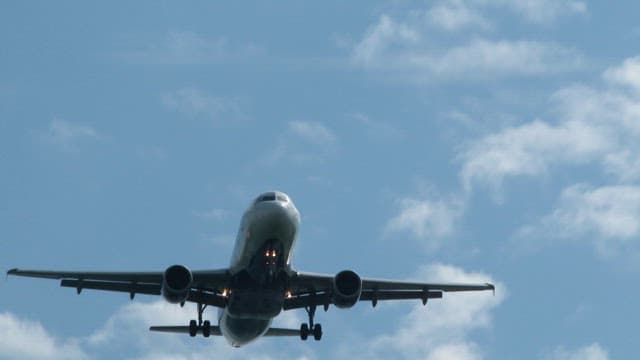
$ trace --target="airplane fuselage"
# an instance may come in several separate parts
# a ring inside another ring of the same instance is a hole
[[[218,322],[221,333],[232,346],[238,347],[248,343],[263,335],[269,328],[274,317],[282,311],[287,289],[287,281],[291,268],[291,255],[297,236],[300,219],[300,214],[288,196],[279,192],[269,192],[259,196],[244,214],[242,218],[230,264],[231,284],[228,290],[228,302],[226,307],[218,311]]]

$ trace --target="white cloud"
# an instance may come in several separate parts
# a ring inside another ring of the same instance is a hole
[[[286,132],[275,137],[275,145],[261,160],[262,164],[270,166],[284,161],[301,165],[315,164],[323,162],[328,156],[336,151],[338,142],[338,138],[332,130],[320,122],[308,121],[292,121],[287,124]]]
[[[193,88],[184,88],[176,91],[163,93],[161,98],[164,105],[168,108],[190,117],[197,118],[205,118],[213,121],[217,123],[228,123],[243,118],[243,112],[237,100],[225,97],[219,97],[211,95],[201,90]]]
[[[437,45],[427,37],[427,31],[424,26],[399,22],[384,14],[376,24],[369,28],[360,42],[354,46],[351,58],[353,64],[370,70],[391,72],[410,81],[419,83],[440,80],[491,78],[498,76],[527,76],[549,74],[577,70],[584,67],[585,62],[581,54],[575,50],[556,43],[520,40],[491,40],[480,38],[471,38],[461,44],[445,47]]]
[[[475,184],[489,185],[498,191],[505,178],[516,176],[537,176],[546,174],[552,166],[592,164],[599,165],[604,172],[615,175],[619,182],[627,183],[640,178],[640,130],[640,94],[626,91],[619,86],[622,73],[631,72],[628,59],[622,66],[610,68],[604,72],[608,87],[603,88],[580,86],[572,86],[556,92],[552,97],[553,109],[558,119],[554,123],[536,120],[518,126],[510,127],[484,137],[474,142],[459,155],[463,163],[460,175],[466,188],[469,189]]]
[[[574,0],[529,0],[525,1],[521,0],[479,0],[488,4],[503,5],[512,9],[526,20],[532,23],[541,24],[548,24],[554,21],[561,16],[576,15],[582,15],[587,13],[587,7],[586,2]]]
[[[76,341],[72,339],[67,341],[61,341],[55,338],[47,332],[39,322],[22,319],[8,312],[0,313],[0,358],[7,359],[48,359],[52,360],[57,359],[85,359],[89,358]]]
[[[389,52],[389,48],[399,45],[416,44],[420,37],[419,32],[406,24],[396,22],[390,17],[386,15],[382,15],[377,23],[369,28],[366,32],[363,39],[354,46],[352,57],[353,61],[357,64],[366,67],[379,67],[384,60],[382,57]]]
[[[193,214],[198,217],[203,219],[210,220],[215,220],[217,221],[222,220],[229,216],[230,212],[228,210],[217,208],[216,208],[204,211],[194,211]]]
[[[611,68],[604,72],[604,78],[611,82],[629,86],[638,91],[640,91],[640,56],[626,59],[621,66]]]
[[[478,10],[473,8],[469,3],[462,0],[450,0],[435,5],[426,11],[426,16],[428,22],[446,30],[451,31],[472,27],[477,27],[481,29],[488,29],[492,26],[489,20],[484,17]]]
[[[610,149],[614,145],[603,129],[578,121],[568,121],[555,126],[539,120],[535,120],[517,127],[507,128],[495,134],[489,135],[474,143],[464,152],[459,156],[463,161],[461,176],[465,189],[470,190],[473,183],[490,184],[497,192],[506,177],[525,175],[532,176],[545,174],[551,165],[562,163],[583,163],[593,159]]]
[[[344,358],[380,359],[384,358],[431,359],[459,358],[464,359],[479,359],[483,358],[481,347],[472,340],[473,331],[491,328],[493,311],[505,298],[507,290],[503,283],[496,282],[488,274],[469,272],[451,265],[436,264],[422,267],[418,273],[416,280],[430,282],[484,283],[490,282],[495,284],[497,290],[495,296],[488,292],[465,292],[445,295],[443,299],[429,301],[426,307],[421,304],[415,305],[412,311],[403,317],[394,333],[377,336],[358,345],[349,350],[345,349]]]
[[[77,124],[62,120],[55,119],[50,122],[47,130],[39,132],[39,136],[43,141],[68,150],[75,148],[79,142],[87,140],[95,140],[100,138],[98,133],[92,126]]]
[[[136,63],[166,64],[173,65],[212,64],[227,61],[249,59],[253,57],[264,55],[264,48],[251,43],[237,46],[232,45],[223,37],[208,38],[200,34],[189,31],[184,31],[172,30],[167,32],[166,36],[163,41],[146,45],[143,49],[139,50],[129,51],[118,54],[125,60]]]
[[[377,21],[368,28],[360,40],[352,47],[351,58],[352,65],[368,70],[389,73],[392,78],[421,84],[441,81],[491,79],[504,76],[532,76],[554,74],[584,69],[586,62],[584,57],[576,50],[558,43],[520,39],[500,39],[490,38],[497,24],[489,20],[497,17],[485,14],[491,10],[507,9],[514,12],[529,22],[537,24],[548,24],[561,16],[586,12],[586,5],[579,1],[532,0],[528,1],[504,0],[441,0],[423,9],[410,9],[400,15],[381,14]],[[438,33],[443,31],[452,34],[446,34],[447,41],[443,42]]]
[[[464,210],[464,202],[460,199],[453,198],[445,200],[443,199],[415,198],[408,197],[398,200],[399,213],[388,221],[385,228],[385,233],[408,232],[425,245],[428,250],[435,250],[441,246],[444,238],[448,237],[455,233],[457,224]]]
[[[555,349],[552,353],[545,357],[546,360],[608,360],[609,358],[608,352],[597,343],[594,343],[587,346],[582,347],[574,350],[568,350],[563,347],[559,347]]]
[[[336,137],[332,131],[322,124],[318,122],[300,121],[293,121],[288,124],[289,131],[308,142],[320,145],[330,145],[336,142]]]
[[[517,41],[476,39],[465,45],[452,48],[440,56],[429,53],[420,53],[410,54],[407,59],[409,64],[427,71],[432,74],[443,76],[451,76],[455,75],[470,77],[492,77],[502,75],[533,75],[550,74],[578,69],[584,66],[584,61],[577,51],[555,43],[532,41]]]
[[[570,239],[579,240],[590,234],[597,251],[604,256],[609,256],[640,237],[640,186],[606,186],[594,188],[584,184],[578,184],[567,188],[563,191],[561,197],[552,213],[543,217],[537,224],[526,226],[520,230],[518,237],[525,239],[537,238],[564,239]]]
[[[360,113],[356,113],[349,115],[359,124],[360,124],[368,138],[375,141],[384,142],[390,142],[402,139],[405,135],[403,131],[386,122],[373,120],[367,115]]]
[[[446,344],[435,347],[428,355],[426,359],[429,360],[447,360],[451,359],[462,360],[478,360],[482,358],[481,353],[476,344],[463,342],[456,343]]]

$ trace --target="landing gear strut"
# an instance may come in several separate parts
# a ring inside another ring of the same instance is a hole
[[[309,322],[301,324],[300,332],[300,336],[302,340],[307,340],[308,337],[311,333],[316,341],[320,340],[322,337],[322,328],[320,324],[314,324],[314,317],[316,309],[316,305],[312,305],[305,308],[309,318]]]
[[[198,330],[202,330],[203,337],[209,337],[211,334],[211,325],[209,320],[202,321],[202,317],[203,313],[207,306],[208,305],[199,303],[197,304],[198,320],[191,320],[189,324],[189,335],[194,338],[198,332]]]

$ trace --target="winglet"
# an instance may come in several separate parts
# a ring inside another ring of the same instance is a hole
[[[487,283],[485,284],[487,285],[489,289],[493,291],[493,295],[495,296],[495,286],[493,284]]]
[[[19,270],[16,268],[15,268],[8,270],[6,273],[5,281],[6,280],[7,280],[9,275],[13,275]]]

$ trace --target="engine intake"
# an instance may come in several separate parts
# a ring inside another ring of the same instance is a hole
[[[333,286],[332,301],[337,308],[348,308],[353,306],[359,300],[362,290],[362,281],[358,274],[350,270],[343,270],[334,277]]]
[[[163,297],[170,303],[176,304],[184,302],[187,298],[193,281],[193,277],[190,270],[184,266],[180,265],[172,265],[165,270],[163,278],[162,291]]]

